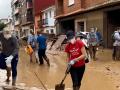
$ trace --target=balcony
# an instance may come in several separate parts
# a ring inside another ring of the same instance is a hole
[[[15,22],[15,26],[19,25],[20,23],[20,21],[18,20],[16,21]]]
[[[33,16],[31,15],[27,15],[27,19],[26,17],[27,21],[28,22],[33,22]]]
[[[17,3],[19,0],[13,0],[13,4]]]
[[[33,8],[32,2],[27,2],[27,9],[29,9]]]
[[[33,22],[34,18],[33,17],[33,13],[32,9],[28,9],[27,12],[26,16],[27,22]]]
[[[14,14],[18,14],[20,10],[20,8],[16,8]]]

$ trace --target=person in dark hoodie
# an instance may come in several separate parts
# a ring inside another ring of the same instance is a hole
[[[0,56],[0,69],[6,69],[7,73],[7,77],[6,81],[9,85],[11,73],[12,70],[12,85],[14,86],[16,83],[17,74],[17,70],[18,56],[18,49],[19,51],[18,40],[17,41],[16,37],[12,36],[12,35],[11,31],[7,30],[2,30],[4,31],[0,33],[0,41],[2,46]]]

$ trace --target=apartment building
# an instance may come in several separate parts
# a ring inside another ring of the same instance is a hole
[[[12,10],[12,15],[13,21],[12,21],[17,35],[20,37],[23,37],[28,35],[30,31],[30,30],[34,30],[34,25],[33,10],[33,5],[32,0],[12,0],[11,4]]]
[[[33,0],[33,3],[34,3],[34,25],[35,25],[35,31],[37,32],[37,31],[40,31],[40,30],[45,30],[46,33],[46,28],[47,28],[47,26],[45,26],[45,19],[42,18],[46,18],[44,17],[44,12],[47,12],[48,11],[47,8],[52,7],[53,8],[52,6],[55,5],[55,0],[44,0],[44,1],[43,0]],[[49,28],[51,27],[51,32],[53,28],[53,25],[50,25]],[[54,20],[50,20],[50,21],[54,21]],[[50,31],[49,29],[47,32]],[[49,11],[51,11],[50,9]],[[52,15],[53,16],[53,14]],[[50,8],[51,9],[51,8]],[[53,10],[53,9],[52,9]],[[53,12],[53,11],[52,11]],[[54,32],[54,31],[53,32]]]
[[[46,9],[42,11],[42,22],[43,20],[42,24],[44,32],[50,34],[56,34],[55,21],[54,16],[55,18],[55,6],[50,6],[52,7],[49,7]]]
[[[32,0],[21,0],[21,33],[22,35],[20,36],[27,36],[29,34],[30,30],[33,30],[34,32],[34,24],[33,11],[33,4]]]
[[[14,27],[14,29],[17,35],[20,36],[20,32],[21,28],[20,25],[21,21],[20,16],[21,18],[20,11],[20,0],[13,0],[11,1],[12,15],[12,23]]]
[[[6,24],[10,21],[9,20],[8,18],[2,18],[1,20],[0,18],[0,23],[2,23]]]
[[[55,4],[56,6],[56,10],[57,28],[57,33],[65,33],[69,30],[72,30],[76,32],[79,31],[89,31],[91,27],[94,27],[98,29],[101,33],[103,37],[105,43],[105,47],[111,48],[112,46],[111,34],[115,31],[116,27],[119,27],[120,25],[120,17],[119,19],[120,11],[120,0],[56,0]]]

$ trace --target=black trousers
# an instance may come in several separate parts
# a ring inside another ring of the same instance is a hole
[[[71,67],[70,72],[73,84],[73,87],[79,87],[80,89],[82,79],[85,71],[85,64],[84,66],[78,67]]]
[[[117,49],[116,51],[117,46],[113,46],[113,54],[112,55],[114,59],[116,57],[116,53]]]
[[[12,78],[15,79],[16,79],[17,75],[17,71],[18,57],[18,53],[17,56],[16,54],[12,60],[11,64],[12,68]],[[8,57],[2,53],[0,55],[0,69],[6,69],[7,67],[5,61],[6,59],[4,58]]]
[[[47,49],[39,49],[38,52],[39,60],[40,64],[44,64],[43,58],[44,59],[47,61],[46,50]]]

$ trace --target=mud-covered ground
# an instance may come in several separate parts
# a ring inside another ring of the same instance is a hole
[[[41,66],[36,63],[34,59],[34,63],[30,63],[28,55],[25,53],[24,49],[20,49],[20,57],[18,65],[18,76],[17,83],[16,87],[19,89],[28,90],[54,90],[56,84],[59,84],[62,79],[63,78],[66,67],[66,54],[62,52],[57,53],[57,55],[54,55],[50,53],[47,54],[49,58],[51,63],[50,67],[47,66],[46,61],[45,64]],[[111,55],[112,54],[111,50],[104,50],[104,52],[103,53],[100,49],[97,54],[97,61],[95,61],[91,60],[89,64],[86,64],[86,69],[83,80],[82,81],[81,89],[79,90],[120,90],[120,61],[113,61]],[[6,78],[5,74],[6,72],[2,70],[2,72],[0,69],[0,85],[1,87],[5,87],[6,86],[11,88],[11,83],[10,85],[6,85],[4,82],[5,78]],[[72,84],[71,79],[69,74],[65,81],[66,90],[72,90]],[[1,88],[0,90],[2,90]]]

